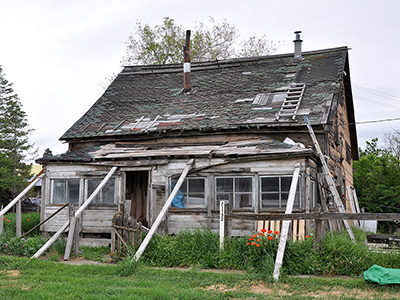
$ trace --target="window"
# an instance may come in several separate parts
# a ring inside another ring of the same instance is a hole
[[[63,204],[68,202],[73,203],[79,203],[79,196],[80,180],[78,179],[55,179],[57,180],[53,180],[52,203],[55,204]]]
[[[290,187],[292,179],[292,176],[264,176],[260,178],[261,200],[261,208],[285,208],[287,203]],[[300,207],[300,195],[301,177],[299,177],[296,194],[293,207],[298,208]]]
[[[287,91],[288,90],[283,90],[285,91],[279,91],[268,93],[257,94],[254,98],[253,103],[255,105],[270,106],[274,108],[280,108],[282,104],[286,97]]]
[[[111,178],[112,179],[109,179],[105,185],[96,196],[91,203],[92,204],[103,205],[113,205],[115,202],[115,179]],[[86,198],[90,197],[90,196],[104,179],[98,179],[88,179],[87,182],[87,194]]]
[[[205,182],[204,178],[186,178],[184,181],[172,203],[172,207],[183,208],[206,208],[205,197]],[[171,179],[171,192],[176,185],[177,179]]]
[[[253,208],[253,177],[217,177],[216,180],[216,196],[218,208],[220,200],[226,200],[233,204],[232,205],[233,209],[240,209]]]

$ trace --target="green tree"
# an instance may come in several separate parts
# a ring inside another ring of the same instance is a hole
[[[367,142],[367,146],[365,150],[360,150],[360,160],[354,162],[354,183],[357,193],[360,206],[365,207],[366,212],[384,213],[396,213],[400,212],[400,159],[387,150],[378,148],[378,139],[374,138],[371,142]]]
[[[0,65],[0,191],[4,197],[14,198],[18,192],[25,187],[30,176],[30,165],[25,162],[29,155],[34,154],[33,145],[29,143],[28,136],[32,130],[28,128],[27,118],[26,114],[22,109],[22,105],[17,94],[13,91],[12,84],[5,79],[2,68]]]
[[[238,29],[226,20],[219,23],[210,17],[207,27],[202,21],[196,22],[191,33],[191,43],[190,47],[191,57],[191,61],[205,61],[230,58],[240,56],[244,57],[249,56],[253,56],[268,55],[276,51],[280,44],[280,42],[275,43],[267,39],[265,35],[258,37],[255,35],[240,43]],[[148,64],[158,64],[179,63],[183,62],[183,55],[182,48],[185,43],[185,31],[181,25],[177,25],[173,19],[165,17],[162,24],[152,27],[147,24],[143,24],[139,21],[136,22],[136,28],[135,32],[130,34],[126,46],[126,53],[122,60],[123,65]]]
[[[43,154],[44,159],[45,157],[49,157],[53,156],[53,155],[52,151],[48,148],[46,148]]]

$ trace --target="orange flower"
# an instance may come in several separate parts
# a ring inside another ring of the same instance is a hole
[[[253,242],[252,241],[251,245],[255,245],[257,243]]]
[[[262,230],[261,228],[261,232],[264,233],[267,231],[264,227]]]
[[[260,244],[256,244],[256,247],[260,247]]]
[[[3,220],[7,219],[5,218],[7,217],[3,217]]]
[[[30,221],[29,217],[27,220],[28,221]]]
[[[270,236],[269,235],[268,240],[273,240],[273,238],[274,237]]]
[[[271,234],[272,232],[272,230],[268,230],[268,232],[266,233]]]
[[[262,240],[258,239],[255,241],[259,242]]]
[[[260,236],[264,236],[264,233],[260,232],[259,234]]]
[[[252,241],[253,241],[253,237],[250,237],[249,240]]]
[[[250,242],[247,242],[247,245],[250,245]]]
[[[274,231],[275,234],[279,234],[279,231]]]
[[[254,238],[258,237],[254,234],[251,236]]]
[[[306,234],[305,238],[309,238],[311,236],[307,235]]]

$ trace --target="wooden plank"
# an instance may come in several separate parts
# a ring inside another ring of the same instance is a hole
[[[274,280],[277,281],[279,280],[280,270],[283,260],[289,228],[290,222],[289,220],[285,220],[283,223],[278,247],[274,270],[273,275]],[[292,179],[287,202],[285,214],[291,214],[293,209],[294,201],[296,195],[296,191],[298,183],[298,180],[300,172],[300,164],[296,164]]]
[[[305,237],[305,233],[306,229],[305,227],[306,225],[305,220],[299,220],[299,224],[298,237],[299,240],[303,240]]]
[[[297,220],[293,220],[292,223],[293,224],[292,229],[292,233],[293,231],[292,237],[293,241],[296,241],[298,237],[297,234],[298,236],[298,222]]]
[[[338,209],[341,214],[346,212],[344,208],[334,182],[328,166],[327,165],[324,154],[322,152],[317,139],[312,128],[307,116],[305,114],[303,117],[308,129],[321,162],[324,175],[331,193],[333,197],[334,202]],[[347,220],[344,219],[342,220],[351,239],[355,242],[355,238],[351,228]]]
[[[21,201],[18,201],[16,204],[16,235],[17,237],[21,237],[21,216],[22,212],[21,207]]]
[[[64,260],[69,260],[72,246],[75,230],[76,221],[76,217],[72,216],[70,222],[69,232],[65,249]]]
[[[318,212],[316,213],[305,213],[281,214],[255,214],[251,213],[241,214],[227,214],[226,218],[241,220],[294,220],[309,219],[332,220],[367,220],[390,221],[396,221],[400,220],[400,213],[363,213],[359,214],[345,213],[324,213]]]
[[[352,191],[350,186],[347,186],[347,192],[350,205],[351,209],[351,213],[357,213],[357,212],[354,201]],[[356,219],[352,224],[358,228],[360,227],[360,225],[359,223]]]
[[[0,211],[0,217],[3,218],[3,217],[9,210],[12,207],[19,202],[22,198],[29,190],[33,188],[38,181],[43,178],[45,174],[43,173],[44,171],[42,170],[32,181],[19,195],[15,198],[4,208]]]

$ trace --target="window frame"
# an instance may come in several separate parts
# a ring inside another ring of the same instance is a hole
[[[62,178],[51,178],[50,181],[50,199],[49,204],[59,206],[57,205],[62,205],[66,204],[70,197],[70,186],[68,183],[69,181],[76,180],[78,181],[78,201],[76,202],[69,202],[75,204],[80,204],[81,200],[80,198],[82,186],[81,185],[81,178],[77,177],[64,177]],[[67,184],[65,184],[65,201],[63,202],[54,202],[55,196],[56,186],[55,186],[57,181],[62,181]]]
[[[254,211],[255,207],[256,190],[255,189],[255,176],[253,175],[224,175],[222,176],[214,176],[213,180],[214,184],[214,189],[215,209],[219,211],[220,204],[220,200],[218,199],[218,195],[221,194],[230,194],[232,193],[225,192],[218,192],[217,189],[217,179],[228,178],[228,179],[232,179],[233,184],[232,188],[233,190],[232,192],[233,197],[229,197],[229,206],[233,209],[231,210],[244,211]],[[239,179],[241,178],[247,178],[251,179],[251,192],[245,192],[235,191],[235,179]],[[251,206],[249,207],[236,207],[236,195],[238,195],[239,194],[246,194],[251,196]]]
[[[190,209],[207,209],[207,181],[207,177],[201,176],[196,176],[192,177],[187,177],[185,178],[183,184],[186,182],[187,185],[187,180],[199,180],[199,179],[203,180],[204,188],[204,189],[203,193],[195,192],[192,193],[187,190],[185,193],[176,193],[182,195],[187,198],[185,199],[190,199],[189,193],[190,194],[203,194],[204,198],[203,199],[203,204],[201,207],[188,205],[188,202],[185,203],[186,207],[173,207],[171,202],[171,208],[175,209],[181,209],[185,210]],[[173,188],[172,189],[172,184],[175,179],[170,177],[169,180],[169,185],[170,189],[169,196],[172,192]]]
[[[258,191],[259,193],[258,197],[259,201],[259,211],[278,210],[285,210],[286,204],[282,206],[282,193],[287,191],[282,191],[282,185],[281,178],[285,177],[288,178],[288,177],[292,178],[294,174],[266,174],[262,175],[259,175],[259,187]],[[279,178],[279,191],[263,192],[262,189],[262,178]],[[293,209],[303,209],[303,195],[302,191],[303,189],[302,178],[302,174],[299,174],[299,177],[297,186],[296,195],[298,200],[298,204],[296,207],[296,197],[294,204]],[[279,206],[263,206],[263,194],[271,194],[273,193],[279,193]],[[290,184],[287,192],[289,197],[290,188]],[[287,198],[286,201],[287,204]]]
[[[100,203],[95,202],[97,197],[102,198],[100,197],[104,197],[103,191],[104,187],[101,189],[98,195],[96,195],[96,198],[92,200],[92,201],[89,205],[89,207],[113,207],[117,205],[117,201],[118,195],[117,196],[118,186],[118,181],[116,177],[111,177],[107,183],[105,184],[107,184],[111,181],[115,182],[114,183],[113,199],[114,199],[113,203],[104,202],[100,202]],[[100,182],[94,189],[93,191],[96,189],[101,182],[104,178],[105,177],[87,177],[89,178],[84,178],[84,201],[86,202],[88,198],[89,198],[91,194],[89,194],[89,181],[92,180],[99,180]]]

